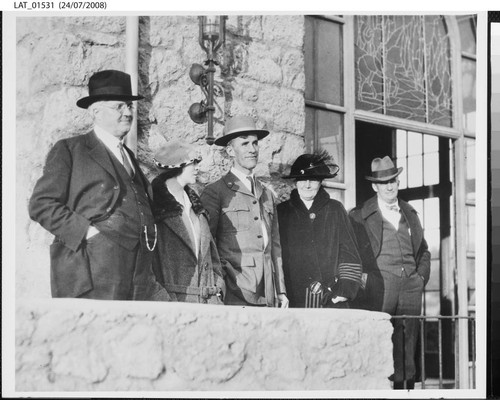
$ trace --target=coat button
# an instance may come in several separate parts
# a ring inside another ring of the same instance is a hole
[[[258,220],[259,218],[258,217],[254,217],[254,220]]]
[[[119,188],[118,184],[117,186],[116,184],[113,188],[114,190],[118,190]]]
[[[257,235],[257,236],[259,239],[262,238],[262,235]]]
[[[254,204],[257,204],[257,201],[255,200],[254,199],[252,203]]]

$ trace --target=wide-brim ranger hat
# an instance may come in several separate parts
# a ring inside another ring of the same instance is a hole
[[[225,146],[233,139],[239,136],[252,135],[256,135],[258,140],[261,140],[269,134],[269,130],[257,129],[254,121],[250,116],[237,115],[226,121],[222,136],[215,140],[214,143],[219,146]]]
[[[157,149],[154,153],[153,161],[158,168],[166,170],[167,169],[172,169],[181,168],[192,163],[201,161],[201,158],[198,153],[195,146],[181,140],[173,140]]]
[[[365,176],[366,179],[372,182],[377,183],[381,183],[389,181],[396,177],[402,172],[403,168],[401,167],[397,168],[389,156],[385,156],[384,158],[374,158],[371,164],[371,168],[372,176]]]
[[[337,164],[333,163],[333,159],[329,153],[324,150],[310,154],[304,154],[298,157],[292,165],[291,170],[289,175],[282,177],[285,179],[308,180],[321,180],[329,178],[334,178],[339,172],[340,168]]]
[[[131,78],[130,75],[121,71],[113,70],[104,70],[94,74],[90,77],[88,85],[89,91],[89,95],[80,99],[76,103],[78,107],[86,109],[93,103],[99,101],[115,100],[118,101],[127,101],[140,100],[144,98],[143,96],[132,94]]]

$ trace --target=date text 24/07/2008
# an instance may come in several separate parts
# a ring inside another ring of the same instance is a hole
[[[33,10],[42,10],[61,9],[65,10],[86,9],[107,9],[107,1],[62,1],[58,2],[48,1],[35,1],[31,2],[27,1],[22,1],[20,2],[14,2],[14,9]]]

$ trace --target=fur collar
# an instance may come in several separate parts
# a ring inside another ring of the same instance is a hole
[[[165,218],[173,217],[182,215],[183,207],[180,203],[178,203],[172,194],[168,190],[163,180],[157,177],[152,181],[153,197],[153,213],[157,222],[162,220]],[[196,215],[204,214],[207,215],[207,211],[205,210],[197,193],[193,189],[187,186],[184,189],[188,196],[192,204],[192,208]]]

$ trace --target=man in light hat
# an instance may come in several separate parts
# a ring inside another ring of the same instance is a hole
[[[423,289],[430,277],[430,255],[417,212],[406,202],[398,198],[399,175],[402,171],[402,167],[396,168],[389,156],[383,158],[375,158],[371,164],[372,175],[365,178],[371,182],[376,195],[350,212],[351,221],[357,238],[363,269],[367,274],[365,297],[364,302],[372,306],[366,307],[393,315],[421,315]],[[415,351],[418,334],[418,319],[394,319],[393,347],[394,369],[394,389],[413,389],[415,381]]]
[[[258,162],[259,148],[258,141],[269,134],[268,130],[257,129],[252,118],[247,116],[235,116],[226,122],[223,136],[214,141],[216,145],[225,146],[228,154],[233,159],[233,165],[229,173],[217,181],[207,186],[201,196],[202,203],[209,212],[211,232],[216,242],[225,276],[226,288],[224,303],[231,305],[280,307],[284,308],[288,307],[282,265],[282,259],[276,205],[272,192],[255,179],[253,171]]]
[[[56,237],[50,248],[51,268],[51,288],[53,297],[63,297],[120,300],[169,300],[167,292],[155,279],[152,269],[152,252],[156,244],[156,228],[150,206],[151,198],[151,186],[141,170],[133,154],[123,143],[124,138],[130,130],[133,118],[133,102],[144,97],[132,94],[130,74],[114,70],[105,70],[96,73],[89,79],[89,95],[79,100],[76,105],[88,110],[94,121],[94,129],[89,133],[58,141],[49,152],[41,178],[36,183],[29,205],[30,216]]]

